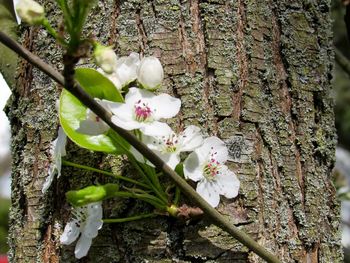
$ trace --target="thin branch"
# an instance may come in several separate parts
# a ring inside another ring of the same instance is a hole
[[[81,101],[85,106],[89,108],[104,121],[116,132],[126,140],[166,175],[170,177],[186,196],[192,200],[205,212],[206,216],[210,218],[212,222],[230,234],[240,242],[268,262],[273,263],[282,263],[278,258],[256,242],[255,240],[236,227],[203,199],[190,185],[167,165],[151,150],[144,144],[137,139],[134,135],[123,129],[115,125],[111,120],[112,114],[107,111],[88,94],[75,82],[73,83],[69,83],[64,87]],[[63,76],[36,56],[14,41],[5,34],[0,31],[0,41],[8,47],[17,53],[51,77],[60,84],[63,85]]]
[[[350,62],[341,51],[337,48],[335,48],[335,60],[338,64],[343,70],[345,72],[350,76]]]

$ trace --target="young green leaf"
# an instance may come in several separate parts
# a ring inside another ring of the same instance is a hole
[[[108,133],[93,136],[80,133],[76,131],[79,127],[81,121],[86,119],[87,108],[75,97],[71,93],[66,90],[63,90],[60,98],[60,119],[61,125],[68,137],[74,142],[81,147],[96,151],[119,154],[124,152],[123,147],[119,147],[119,142],[123,143],[124,149],[127,144],[121,137],[118,141],[112,139],[107,135]],[[80,68],[76,70],[75,77],[83,89],[90,95],[95,98],[104,99],[116,102],[123,102],[124,100],[122,96],[111,81],[96,70],[88,68]]]

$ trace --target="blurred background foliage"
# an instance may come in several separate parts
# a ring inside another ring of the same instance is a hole
[[[335,102],[335,122],[338,136],[338,140],[336,168],[334,170],[335,185],[338,189],[338,193],[346,197],[342,201],[342,220],[343,224],[342,229],[342,237],[344,249],[344,262],[350,263],[350,198],[348,198],[350,193],[350,135],[350,59],[350,36],[347,31],[346,23],[350,25],[350,0],[332,0],[332,10],[334,41],[334,46],[336,54],[333,75],[333,82]],[[347,17],[348,22],[345,22],[345,17],[348,12],[349,19]],[[348,70],[345,70],[346,66],[348,66]],[[341,62],[341,58],[343,58],[343,62]]]

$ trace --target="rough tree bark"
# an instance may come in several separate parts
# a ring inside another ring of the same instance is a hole
[[[165,68],[166,78],[162,90],[182,99],[182,112],[171,124],[177,131],[191,124],[201,125],[206,135],[216,135],[225,140],[230,151],[230,167],[238,176],[241,182],[240,196],[233,200],[224,200],[218,209],[237,225],[279,256],[283,262],[341,262],[342,256],[339,233],[339,208],[330,176],[334,161],[335,137],[333,106],[330,83],[333,54],[331,46],[331,25],[328,0],[312,1],[233,0],[185,1],[142,0],[124,1],[103,0],[98,2],[87,28],[106,44],[113,45],[118,54],[125,55],[132,51],[159,57]],[[8,108],[8,115],[12,124],[13,171],[10,246],[11,262],[77,262],[73,255],[74,246],[61,247],[58,238],[70,213],[64,198],[65,190],[84,186],[94,181],[92,174],[65,168],[62,177],[54,183],[48,194],[42,195],[41,188],[46,176],[49,160],[49,144],[55,136],[58,122],[54,105],[61,88],[22,59],[18,66],[16,85],[12,90],[14,94]],[[106,225],[95,240],[88,256],[79,262],[262,262],[256,256],[216,227],[203,220],[186,225],[167,218],[158,218],[125,224]],[[49,63],[61,69],[61,51],[41,29],[23,27],[21,31],[22,43]],[[124,173],[133,174],[122,158],[116,159],[78,149],[71,142],[68,146],[71,158],[77,162],[106,167]],[[117,208],[109,207],[106,201],[105,215],[124,216],[149,209],[146,205],[135,202],[120,203]],[[58,14],[54,1],[44,1],[45,7],[50,18],[54,21]]]

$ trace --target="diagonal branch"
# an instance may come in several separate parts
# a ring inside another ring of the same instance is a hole
[[[115,125],[111,120],[112,114],[106,110],[99,104],[74,81],[70,80],[64,86],[64,77],[51,66],[42,61],[41,59],[30,52],[16,42],[0,31],[0,41],[35,66],[55,80],[55,81],[63,86],[77,98],[87,107],[89,108],[98,116],[110,126],[110,128],[116,132],[126,140],[166,175],[170,177],[186,196],[195,202],[205,213],[208,218],[215,224],[230,234],[240,242],[268,262],[273,263],[282,263],[278,258],[256,242],[255,240],[236,227],[203,199],[187,182],[160,159],[157,155],[144,144],[137,139],[134,135],[123,129]],[[74,64],[74,61],[69,62]]]

